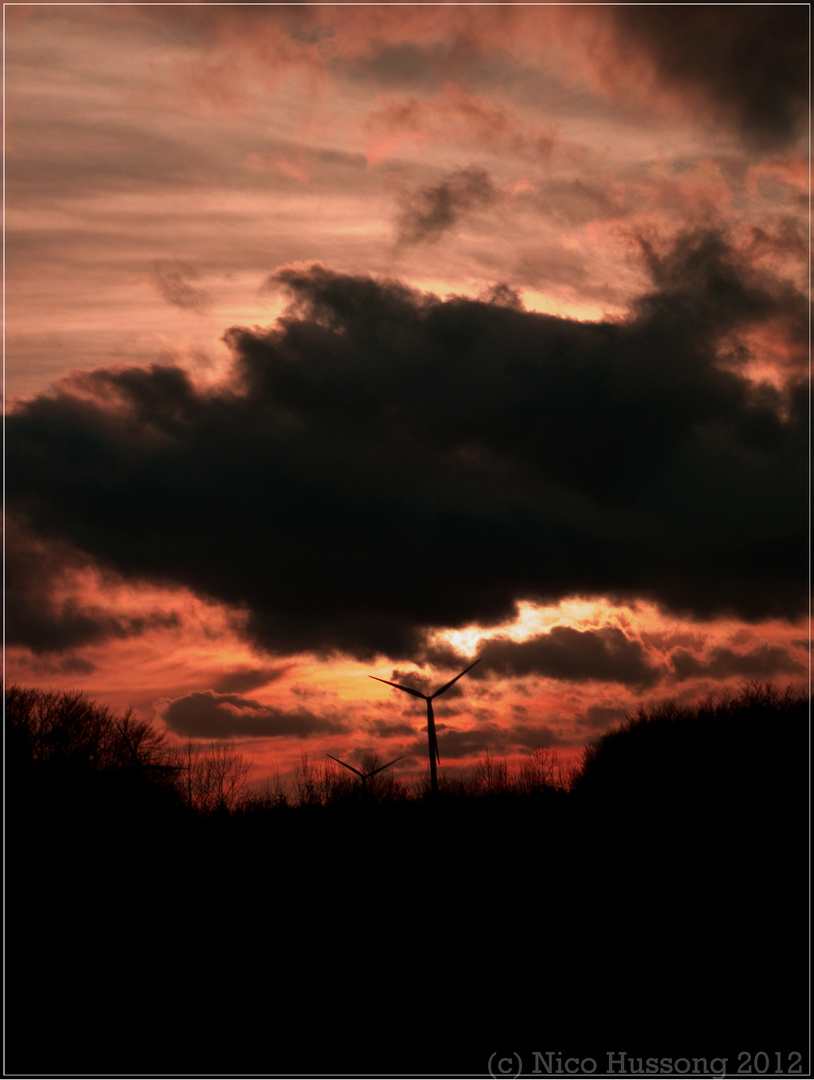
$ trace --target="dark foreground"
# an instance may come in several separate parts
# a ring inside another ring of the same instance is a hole
[[[619,818],[596,807],[483,807],[392,807],[377,813],[292,814],[275,832],[234,821],[161,823],[161,831],[89,820],[36,830],[10,850],[7,1070],[33,1073],[265,1073],[486,1074],[491,1056],[517,1054],[530,1072],[539,1054],[594,1059],[603,1073],[610,1053],[644,1057],[726,1059],[731,1072],[750,1055],[765,1055],[807,1069],[807,924],[805,836],[783,806],[770,818],[734,808],[713,820]]]
[[[70,790],[39,774],[13,773],[8,797],[6,1070],[10,1074],[137,1074],[391,1075],[547,1075],[721,1074],[808,1075],[808,864],[807,723],[804,715],[763,741],[741,739],[730,770],[692,753],[677,772],[658,765],[650,749],[626,781],[585,783],[572,794],[544,792],[537,798],[487,798],[270,810],[265,813],[200,817],[162,798]]]

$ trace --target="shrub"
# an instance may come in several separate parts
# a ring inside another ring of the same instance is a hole
[[[573,783],[576,793],[618,800],[646,797],[655,802],[708,798],[724,801],[726,794],[780,796],[797,763],[806,758],[808,697],[804,690],[781,689],[770,683],[748,682],[736,693],[709,696],[690,708],[669,701],[639,709],[635,717],[628,717],[622,726],[599,737],[585,749]]]

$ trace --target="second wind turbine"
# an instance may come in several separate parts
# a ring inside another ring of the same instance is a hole
[[[373,676],[368,676],[371,678],[396,688],[411,695],[425,700],[427,705],[427,723],[432,797],[438,796],[437,763],[440,759],[437,742],[432,701],[441,695],[479,662],[479,658],[457,676],[430,695],[425,694],[413,688],[408,687]]]

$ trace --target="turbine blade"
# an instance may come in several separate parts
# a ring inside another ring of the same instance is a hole
[[[442,694],[469,671],[479,662],[481,658],[478,658],[463,671],[449,682],[443,686],[433,694],[430,697],[434,699]]]
[[[396,762],[404,757],[404,755],[400,755],[400,756],[368,773],[367,776],[371,777],[389,767]]]
[[[410,688],[384,680],[374,676],[368,676],[371,678],[389,685],[427,701],[427,696],[424,694],[414,689]]]
[[[438,746],[437,735],[433,732],[433,737],[434,749],[437,762],[440,764],[440,754]]]
[[[330,754],[325,754],[330,758],[346,768],[364,779],[365,779],[365,774],[351,765],[344,762]]]

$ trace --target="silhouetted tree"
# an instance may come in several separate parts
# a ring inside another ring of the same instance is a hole
[[[508,763],[505,758],[497,759],[488,747],[483,753],[476,767],[476,790],[485,795],[505,794],[508,790],[509,784],[509,776]]]
[[[295,775],[294,783],[297,805],[302,806],[317,806],[322,805],[327,784],[325,779],[328,774],[326,768],[322,768],[321,772],[309,757],[307,752],[303,750]]]
[[[6,689],[6,729],[7,745],[14,765],[27,760],[30,764],[56,771],[97,771],[144,772],[167,764],[168,752],[165,735],[147,722],[138,720],[131,709],[119,716],[108,707],[91,701],[81,692],[44,691],[40,689],[12,686]]]
[[[241,754],[222,741],[215,742],[203,746],[190,739],[173,753],[173,761],[176,771],[176,787],[185,805],[206,814],[222,811],[229,812],[236,808],[245,787],[250,766]]]
[[[91,820],[96,837],[111,840],[116,829],[128,822],[128,827],[142,830],[155,815],[170,814],[177,804],[166,736],[147,722],[136,718],[131,709],[121,714],[88,699],[83,693],[11,686],[6,689],[6,770],[10,817],[15,823],[26,820],[40,828],[68,830],[72,822]]]

